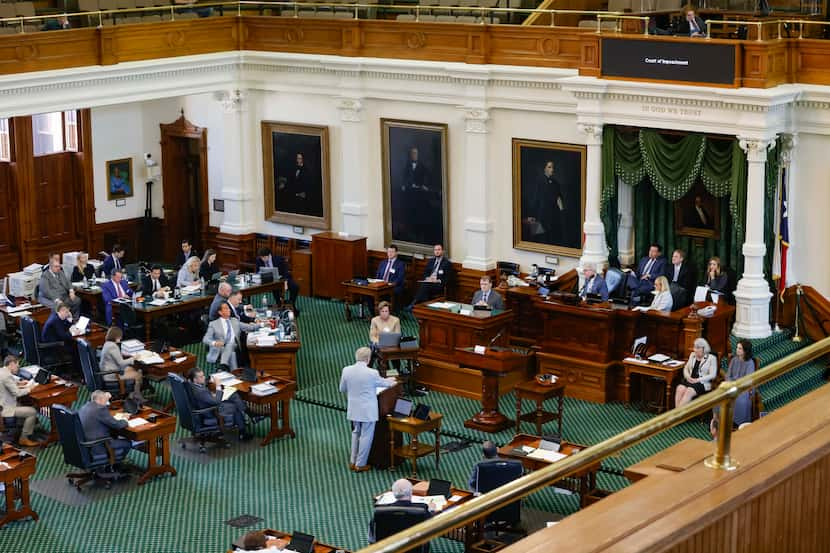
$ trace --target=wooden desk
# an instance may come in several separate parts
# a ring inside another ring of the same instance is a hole
[[[0,461],[7,464],[9,468],[0,468],[0,481],[5,485],[5,511],[0,519],[0,527],[13,521],[29,517],[36,521],[39,519],[37,513],[31,509],[29,487],[29,479],[35,473],[36,463],[36,458],[30,454],[20,458],[21,450],[10,445],[0,443]],[[17,506],[19,500],[19,509]]]
[[[31,312],[30,318],[37,322],[42,327],[51,313],[52,310],[41,304],[34,304],[39,306],[23,310]],[[19,318],[8,313],[8,306],[0,306],[0,311],[5,320],[7,331],[10,332],[14,329],[18,328],[18,322]],[[18,299],[17,306],[27,302]]]
[[[176,476],[177,471],[170,463],[170,436],[176,429],[176,417],[172,415],[144,406],[136,415],[129,418],[143,418],[149,421],[148,417],[155,416],[156,420],[136,427],[127,427],[118,431],[119,434],[133,441],[146,441],[147,468],[138,480],[137,484],[142,485],[151,479],[166,473]],[[110,409],[112,415],[122,412],[121,402],[114,402]]]
[[[465,348],[456,348],[456,358],[459,365],[477,370],[482,373],[481,410],[464,423],[465,427],[493,433],[498,432],[513,425],[513,421],[500,413],[498,408],[499,390],[499,380],[512,373],[518,373],[525,376],[534,352],[528,350],[524,355],[508,348],[486,348],[482,354],[475,353],[474,348]]]
[[[340,297],[342,289],[341,283],[354,277],[367,275],[367,258],[366,237],[351,235],[342,236],[335,232],[323,232],[312,235],[311,246],[313,260],[312,269],[312,277],[315,296],[334,298]]]
[[[72,383],[59,378],[53,375],[49,383],[36,385],[27,395],[20,399],[28,398],[34,407],[42,412],[47,412],[50,419],[50,431],[47,437],[43,443],[44,447],[58,440],[57,427],[54,415],[51,409],[52,405],[58,404],[70,407],[78,398],[78,386]]]
[[[715,449],[715,444],[710,441],[694,438],[687,438],[662,451],[626,468],[623,474],[633,483],[638,481],[648,476],[673,474],[684,471],[712,455]]]
[[[275,546],[279,539],[289,543],[293,534],[271,529],[262,530],[266,535],[267,540],[266,547]],[[322,543],[315,540],[313,553],[351,553],[347,549],[340,547],[333,546]],[[233,548],[228,550],[228,553],[233,553],[234,549],[242,549],[244,535],[233,542]]]
[[[103,298],[100,283],[96,283],[85,288],[81,286],[73,286],[76,294],[81,300],[89,305],[91,319],[95,321],[104,321],[101,315],[105,310],[103,303]],[[139,283],[135,282],[127,282],[128,286],[135,292],[139,287]]]
[[[166,382],[168,373],[175,373],[185,376],[192,369],[196,366],[197,355],[173,347],[169,347],[167,352],[164,352],[158,355],[165,361],[163,363],[149,364],[138,362],[134,363],[134,367],[141,370],[144,377],[155,382]],[[171,393],[171,399],[166,405],[162,407],[163,411],[168,412],[172,411],[175,405],[174,401]],[[171,355],[175,352],[180,352],[175,358]],[[183,357],[184,361],[176,362],[175,360]]]
[[[558,379],[554,384],[549,386],[540,384],[535,379],[517,385],[514,389],[516,396],[516,434],[520,434],[520,427],[522,420],[535,423],[537,435],[542,435],[542,425],[553,420],[558,420],[558,435],[562,437],[562,426],[564,410],[564,401],[565,383],[564,379]],[[558,407],[556,413],[543,410],[544,401],[557,397]],[[526,414],[522,414],[522,400],[536,401],[536,410]]]
[[[584,507],[591,503],[595,496],[597,490],[596,485],[596,474],[600,468],[600,461],[597,462],[557,482],[550,484],[569,489],[580,495],[580,506]],[[512,450],[525,446],[538,448],[541,438],[537,436],[522,434],[517,434],[509,443],[498,449],[499,456],[505,458],[519,460],[527,470],[532,471],[547,467],[552,463],[542,460],[516,454]],[[586,448],[586,446],[562,441],[559,453],[570,455]]]
[[[438,469],[440,460],[440,430],[443,417],[440,413],[431,412],[428,420],[422,420],[412,417],[398,418],[391,416],[385,417],[389,424],[390,458],[390,465],[395,467],[395,456],[411,459],[413,468],[413,477],[417,477],[417,458],[428,455],[434,452],[436,460],[436,470]],[[418,441],[418,435],[425,432],[432,432],[436,435],[434,445],[423,444]],[[411,436],[409,445],[402,445],[395,448],[395,432],[400,432]]]
[[[509,342],[509,326],[513,319],[513,313],[509,311],[473,311],[468,316],[446,310],[430,307],[431,301],[414,306],[413,314],[420,325],[418,381],[432,389],[481,401],[482,397],[483,381],[482,371],[461,367],[456,357],[457,349],[477,345],[489,346],[496,345],[506,346]],[[499,393],[503,394],[509,392],[515,384],[527,380],[530,376],[516,372],[506,375],[501,382]],[[491,343],[496,338],[495,343]]]
[[[184,296],[179,300],[160,306],[155,306],[150,304],[151,299],[146,297],[144,301],[137,303],[134,309],[136,316],[145,326],[145,342],[150,342],[152,338],[152,324],[154,320],[170,316],[179,313],[197,310],[209,307],[216,294],[205,294],[203,290],[197,293]],[[280,290],[283,285],[283,280],[277,280],[264,284],[246,283],[241,280],[242,275],[232,286],[234,291],[241,289],[245,297]],[[119,307],[119,302],[112,302],[113,319],[117,318]]]
[[[290,402],[296,391],[296,382],[266,375],[258,378],[256,383],[245,382],[235,385],[237,392],[244,401],[249,404],[252,410],[258,414],[265,414],[266,409],[270,418],[270,428],[268,433],[259,445],[264,446],[268,444],[274,439],[286,435],[295,438],[295,434],[290,425]],[[251,385],[271,381],[277,388],[277,392],[265,396],[261,396],[251,393]],[[241,370],[237,369],[236,374],[241,374]]]
[[[246,344],[251,367],[268,375],[297,382],[297,353],[301,345],[298,328],[298,340],[279,342],[272,346],[258,346],[254,344]]]
[[[108,331],[108,328],[97,323],[90,322],[86,334],[75,336],[75,340],[82,339],[84,340],[94,349],[102,347],[105,342],[106,335]]]
[[[625,379],[625,403],[631,403],[631,375],[634,374],[658,378],[664,381],[665,387],[665,400],[662,407],[659,411],[660,413],[673,407],[673,389],[680,379],[685,364],[680,366],[672,367],[658,363],[647,361],[643,363],[628,360],[624,360],[623,364]]]
[[[543,327],[539,323],[539,315],[537,310],[533,305],[532,299],[538,296],[539,286],[533,285],[512,287],[500,291],[504,295],[506,308],[511,310],[514,314],[514,323],[511,327],[511,342],[522,345],[535,345],[543,333]],[[575,268],[563,274],[548,289],[552,291],[571,291],[577,286],[579,278]]]
[[[394,310],[394,295],[395,285],[385,282],[376,282],[365,285],[358,284],[349,279],[341,283],[343,291],[343,296],[346,321],[351,321],[352,317],[351,308],[352,304],[357,305],[362,307],[362,298],[367,297],[372,299],[376,308],[380,301],[384,299],[389,300]],[[372,319],[373,313],[369,313],[366,318]]]

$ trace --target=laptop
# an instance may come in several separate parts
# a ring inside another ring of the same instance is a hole
[[[167,345],[166,340],[162,339],[156,339],[153,343],[151,350],[156,353],[160,354],[167,350]]]
[[[313,553],[314,536],[307,534],[294,531],[291,539],[286,549],[294,551],[298,553]]]
[[[405,418],[409,417],[412,411],[413,403],[412,401],[402,397],[398,397],[396,401],[393,411],[392,415],[397,418]]]
[[[238,270],[234,270],[229,272],[227,281],[230,282],[235,282],[237,279],[239,272]]]
[[[123,403],[123,407],[124,411],[131,415],[135,415],[139,412],[141,407],[137,401],[132,397],[127,397]]]
[[[40,385],[47,384],[51,379],[52,374],[48,371],[42,368],[36,373],[34,378],[35,382]]]
[[[222,273],[220,272],[215,272],[217,273],[213,273],[210,279],[210,281],[214,281],[218,282],[220,279],[222,275]]]
[[[451,482],[446,480],[436,479],[430,479],[427,492],[427,496],[434,496],[441,495],[448,499],[451,497]]]
[[[382,348],[385,347],[397,347],[400,345],[401,337],[401,333],[387,332],[380,332],[378,340],[378,346]]]

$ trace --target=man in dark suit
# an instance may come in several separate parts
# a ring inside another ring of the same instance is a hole
[[[682,288],[682,297],[677,298],[674,305],[675,310],[688,304],[690,298],[692,297],[697,284],[696,269],[692,263],[685,259],[685,252],[680,249],[675,249],[672,255],[671,264],[667,265],[665,275],[671,284],[675,284]]]
[[[292,278],[288,261],[284,256],[273,256],[270,248],[264,247],[259,249],[255,263],[257,273],[262,268],[277,268],[280,276],[286,283],[286,288],[288,292],[288,302],[293,305],[295,314],[299,315],[299,309],[297,304],[297,300],[299,292],[299,286]]]
[[[142,280],[142,292],[144,296],[155,298],[165,298],[170,289],[170,285],[169,281],[159,265],[154,265],[149,273]]]
[[[101,284],[102,299],[105,306],[105,319],[108,325],[112,324],[112,302],[117,299],[132,298],[133,294],[133,290],[122,280],[122,269],[115,268],[111,272],[110,280],[106,281]]]
[[[562,185],[554,175],[554,163],[551,159],[544,164],[543,172],[533,184],[531,189],[523,191],[522,210],[523,223],[522,227],[524,240],[553,245],[573,246],[570,239],[566,241],[565,231],[565,213],[568,206],[562,191]]]
[[[401,306],[400,299],[404,291],[405,279],[405,265],[403,261],[398,258],[398,249],[396,245],[390,244],[386,250],[388,258],[380,263],[376,272],[375,278],[376,278],[395,285],[394,293],[394,305],[399,308]],[[370,313],[374,312],[373,300],[369,299],[369,306]]]
[[[422,161],[417,147],[411,147],[406,161],[400,183],[401,193],[392,196],[398,198],[396,210],[402,217],[403,235],[410,241],[418,243],[429,243],[441,240],[440,227],[435,224],[435,214],[440,213],[441,197],[442,191],[439,183],[433,186],[430,171]],[[395,237],[400,233],[394,232]]]
[[[219,317],[219,310],[222,304],[226,303],[232,292],[232,286],[226,282],[221,282],[218,287],[217,292],[209,308],[209,321],[213,321]]]
[[[123,263],[122,261],[126,250],[119,244],[115,244],[112,249],[111,254],[106,257],[101,267],[101,271],[102,275],[107,276],[111,274],[113,269],[123,269]]]
[[[117,420],[110,414],[108,403],[111,397],[111,393],[100,390],[96,390],[92,392],[90,401],[83,406],[78,412],[85,437],[88,441],[111,437],[111,432],[126,428],[128,424],[126,420]],[[127,450],[131,448],[131,441],[124,438],[112,438],[109,445],[115,450]],[[105,445],[99,445],[93,447],[92,454],[106,454]]]
[[[70,330],[72,324],[71,317],[71,312],[66,304],[60,304],[53,313],[52,312],[42,328],[41,336],[42,342],[62,342],[66,345],[71,345],[73,339]]]
[[[480,289],[474,293],[471,303],[475,306],[487,307],[490,309],[504,309],[504,304],[501,295],[496,291],[492,290],[492,281],[490,277],[485,275],[480,278]]]
[[[223,393],[223,387],[216,378],[214,378],[215,392],[211,393],[206,384],[206,378],[203,371],[198,368],[193,368],[188,375],[191,388],[191,395],[196,409],[202,409],[219,406],[219,414],[224,417],[232,417],[239,431],[239,440],[249,440],[253,435],[246,432],[245,417],[245,404],[236,392],[226,400],[222,401]]]
[[[482,452],[484,459],[480,461],[473,467],[469,480],[469,489],[475,492],[478,487],[478,469],[479,465],[501,461],[498,455],[498,450],[494,442],[488,440],[482,443]]]
[[[436,244],[433,249],[434,253],[434,257],[426,262],[421,281],[412,304],[407,309],[411,309],[414,305],[428,300],[434,297],[445,293],[447,288],[451,283],[454,276],[452,265],[450,261],[444,255],[443,246],[440,244]]]
[[[241,289],[232,292],[228,299],[228,304],[231,310],[230,317],[232,318],[236,318],[243,323],[252,323],[256,322],[256,318],[245,313],[244,307],[242,301],[243,297]]]
[[[584,285],[579,294],[585,300],[589,294],[598,295],[601,297],[602,301],[607,301],[609,296],[609,292],[604,278],[596,272],[596,265],[592,263],[586,263],[583,265]]]
[[[391,491],[395,499],[393,503],[385,505],[378,505],[370,522],[368,535],[369,543],[377,542],[376,521],[377,508],[392,508],[399,507],[422,510],[422,519],[418,521],[426,520],[432,516],[432,512],[429,506],[423,503],[412,503],[412,483],[406,479],[399,479],[393,483]],[[428,552],[428,543],[426,549]]]
[[[706,37],[706,27],[702,19],[696,15],[695,10],[690,8],[685,11],[685,20],[680,24],[679,34],[691,37]]]
[[[277,208],[282,211],[317,217],[323,217],[323,204],[318,175],[305,162],[304,153],[298,151],[295,155],[295,166],[291,172],[278,176],[277,201]]]
[[[647,294],[651,292],[654,288],[654,282],[659,276],[663,276],[665,272],[666,259],[661,255],[662,250],[660,244],[652,243],[649,248],[648,255],[639,261],[636,271],[629,273],[627,285],[632,292],[632,302],[637,303]]]
[[[190,257],[193,257],[198,255],[190,243],[189,239],[183,239],[181,243],[181,251],[177,254],[175,262],[178,269],[185,264]]]
[[[684,218],[684,226],[696,228],[711,229],[714,225],[713,217],[705,207],[702,197],[698,195],[695,198],[693,206],[685,210],[683,220]]]

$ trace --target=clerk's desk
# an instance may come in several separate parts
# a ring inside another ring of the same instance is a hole
[[[505,346],[509,345],[510,329],[514,317],[510,310],[472,311],[467,314],[434,307],[435,301],[415,305],[413,315],[418,321],[420,329],[417,381],[432,389],[481,401],[482,397],[483,381],[481,371],[461,367],[457,359],[457,349],[478,345],[487,346],[496,345]],[[526,371],[516,371],[505,375],[500,381],[499,394],[502,395],[511,391],[515,385],[530,378]],[[464,308],[473,309],[468,304]]]
[[[530,344],[537,347],[538,370],[564,377],[568,383],[566,394],[572,397],[603,403],[615,400],[623,400],[625,395],[624,380],[621,362],[629,353],[636,337],[648,336],[649,351],[665,354],[678,359],[687,359],[693,348],[693,341],[700,336],[706,338],[719,358],[729,351],[729,334],[735,317],[735,307],[721,302],[712,318],[703,318],[690,314],[690,308],[686,307],[669,313],[636,311],[606,302],[592,305],[584,303],[572,305],[530,294],[523,289],[519,291],[530,304],[523,315],[537,321],[539,331]],[[694,306],[699,309],[711,304],[699,303]]]

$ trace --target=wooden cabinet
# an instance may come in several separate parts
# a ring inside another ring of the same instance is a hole
[[[338,298],[342,296],[341,282],[348,280],[358,275],[367,276],[367,260],[366,237],[351,235],[342,236],[333,232],[324,232],[313,235],[311,247],[314,261],[312,268],[312,276],[314,287],[314,294],[321,297]]]
[[[312,265],[312,254],[311,250],[306,248],[294,250],[291,255],[292,273],[293,278],[299,287],[299,294],[303,296],[313,296]]]

